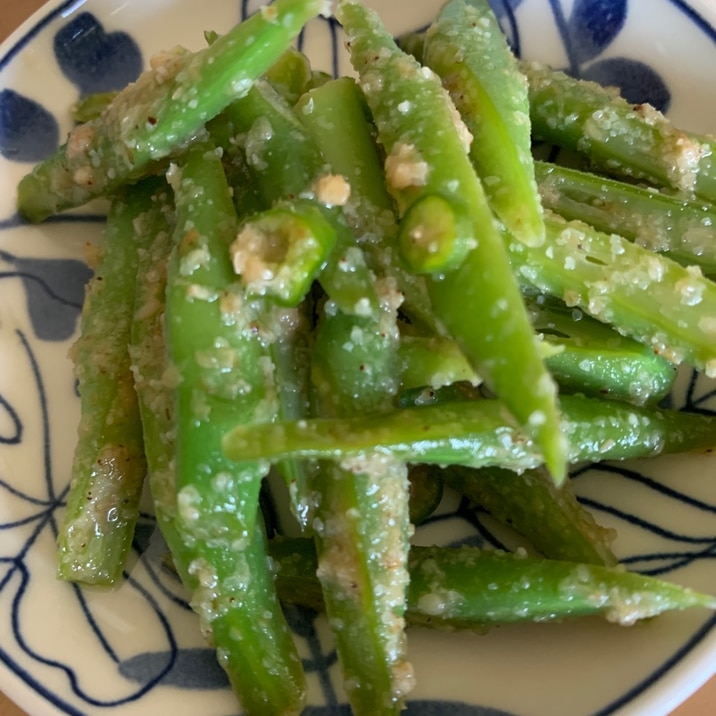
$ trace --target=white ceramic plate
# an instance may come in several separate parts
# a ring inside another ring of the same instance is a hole
[[[142,517],[128,579],[114,593],[80,589],[54,581],[54,541],[63,506],[79,410],[67,353],[75,328],[88,271],[82,262],[83,244],[101,233],[101,218],[90,208],[37,227],[21,225],[14,211],[15,184],[34,162],[54,148],[70,127],[68,108],[80,93],[115,87],[132,78],[153,52],[179,44],[200,48],[203,28],[225,29],[256,7],[239,0],[52,0],[0,48],[0,683],[4,691],[32,714],[229,715],[238,710],[210,651],[203,647],[195,621],[174,578],[161,569],[162,548],[149,515]],[[716,664],[716,618],[694,610],[625,629],[590,620],[577,624],[517,626],[496,630],[484,637],[411,632],[409,641],[419,683],[406,713],[535,716],[657,715],[667,713],[712,675]],[[716,132],[716,3],[673,0],[496,0],[495,5],[513,45],[526,57],[542,59],[587,76],[625,83],[634,100],[648,99],[667,108],[677,123],[694,130]],[[577,478],[577,487],[602,522],[618,528],[617,552],[633,567],[716,594],[716,462],[707,456],[668,459],[592,469]],[[334,655],[322,621],[293,619],[310,680],[310,714],[345,714]],[[437,8],[437,0],[374,0],[395,33],[424,26]],[[311,24],[304,45],[318,67],[332,69],[335,28],[325,21]],[[711,386],[686,374],[673,398],[676,406],[701,411],[716,408]],[[474,528],[455,518],[452,527],[477,534]]]

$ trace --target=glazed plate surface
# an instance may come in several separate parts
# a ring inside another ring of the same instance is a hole
[[[81,94],[117,88],[132,80],[155,52],[180,44],[198,50],[204,29],[224,31],[258,6],[246,0],[202,0],[200,6],[192,0],[53,0],[0,46],[0,682],[4,691],[33,716],[72,714],[229,716],[238,709],[211,651],[205,648],[176,577],[162,567],[164,548],[148,508],[140,520],[130,567],[123,585],[113,592],[77,588],[54,580],[54,543],[63,510],[78,418],[78,399],[67,351],[73,340],[89,271],[84,262],[84,245],[102,235],[102,205],[92,206],[36,226],[23,225],[15,211],[15,186],[24,173],[59,144],[71,126],[69,108]],[[481,636],[410,631],[410,649],[418,680],[407,715],[516,716],[656,716],[667,713],[712,675],[716,661],[716,617],[697,610],[668,616],[626,629],[591,620],[571,624],[510,626]],[[493,4],[511,44],[522,57],[543,60],[579,75],[622,86],[630,100],[652,102],[688,130],[716,132],[716,4],[660,0],[496,0]],[[690,456],[582,468],[572,476],[579,493],[601,523],[617,528],[616,552],[629,567],[716,594],[716,457]],[[293,610],[289,614],[310,679],[310,714],[346,714],[334,650],[322,619]],[[489,521],[471,521],[455,504],[420,532],[420,541],[494,542]],[[316,20],[306,30],[301,44],[318,69],[348,73],[337,26],[328,20]],[[396,34],[426,26],[439,6],[436,0],[371,0]],[[672,398],[673,406],[698,412],[715,411],[714,385],[685,371]]]

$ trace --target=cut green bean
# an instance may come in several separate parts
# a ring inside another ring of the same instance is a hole
[[[220,442],[222,422],[240,416],[246,422],[272,420],[276,410],[271,361],[259,335],[267,332],[260,307],[248,305],[229,259],[229,246],[236,236],[237,222],[218,153],[206,142],[192,145],[170,175],[177,208],[176,246],[170,263],[167,291],[167,343],[171,361],[182,378],[177,387],[176,440],[176,476],[181,530],[188,536],[209,541],[229,538],[237,551],[247,544],[253,534],[259,487],[267,467],[254,462],[240,467],[222,465]]]
[[[323,268],[336,242],[336,234],[333,227],[313,203],[305,201],[278,204],[243,222],[231,247],[231,253],[235,272],[241,276],[249,296],[268,296],[283,306],[296,307],[307,294],[314,280]]]
[[[487,0],[448,0],[426,33],[423,53],[424,63],[438,74],[471,134],[470,156],[480,178],[493,210],[514,237],[530,246],[540,245],[544,240],[544,228],[542,208],[535,180],[531,146],[528,93],[525,79]]]
[[[568,480],[557,488],[542,469],[526,470],[520,474],[494,466],[477,470],[455,466],[443,470],[443,478],[448,485],[527,539],[531,546],[547,558],[581,563],[613,566],[619,563],[610,546],[617,533],[597,524],[592,514],[579,503]]]
[[[236,217],[218,152],[208,142],[192,144],[170,175],[177,209],[174,249],[169,261],[166,300],[167,349],[172,365],[181,377],[175,388],[175,434],[176,528],[185,550],[192,554],[186,570],[195,588],[191,604],[200,617],[203,632],[216,644],[219,662],[226,671],[247,714],[298,713],[304,704],[306,686],[301,663],[275,595],[267,566],[261,520],[257,520],[258,492],[269,465],[260,460],[231,465],[223,456],[220,443],[223,423],[238,416],[247,424],[274,419],[279,411],[273,376],[274,368],[266,344],[274,340],[281,323],[259,301],[252,306],[245,298],[231,267],[228,248],[236,233]]]
[[[151,208],[135,218],[134,227],[144,246],[138,253],[136,280],[136,307],[132,320],[129,350],[141,419],[147,465],[147,480],[154,507],[157,524],[173,554],[177,568],[185,581],[188,577],[185,566],[190,560],[181,557],[183,547],[175,528],[176,498],[173,461],[174,453],[174,413],[173,394],[170,385],[164,326],[167,265],[172,246],[174,227],[174,209],[171,189],[167,184],[162,191],[156,193]]]
[[[549,347],[549,353],[544,361],[562,390],[616,399],[641,405],[657,402],[667,396],[674,384],[677,371],[669,361],[655,353],[649,346],[619,334],[610,326],[592,318],[576,308],[569,308],[563,303],[540,296],[536,298],[528,297],[527,303],[535,330],[542,336],[545,347]]]
[[[343,312],[360,315],[378,311],[378,301],[364,256],[356,245],[355,237],[342,212],[342,207],[350,194],[350,188],[342,177],[331,174],[320,151],[289,105],[268,83],[259,80],[246,96],[226,109],[226,117],[233,127],[265,204],[269,206],[278,201],[300,198],[315,202],[335,231],[336,245],[318,279],[325,291]]]
[[[333,172],[345,177],[351,189],[344,211],[363,249],[370,250],[373,245],[386,245],[386,236],[392,236],[396,230],[396,219],[393,212],[393,202],[385,187],[385,176],[376,147],[373,128],[369,121],[369,112],[360,89],[352,78],[342,77],[330,81],[304,94],[296,105],[296,116],[309,132]]]
[[[549,469],[557,482],[564,478],[566,445],[560,430],[555,386],[543,363],[505,249],[504,243],[473,169],[459,128],[463,127],[436,76],[400,50],[377,16],[357,3],[345,1],[338,4],[337,15],[347,31],[352,58],[387,155],[386,163],[387,183],[402,216],[417,199],[435,193],[454,204],[456,212],[466,211],[473,223],[472,247],[459,269],[430,280],[429,288],[435,312],[478,372],[541,447]]]
[[[431,274],[457,269],[464,260],[468,252],[473,246],[473,225],[467,213],[456,209],[453,203],[438,194],[428,194],[415,200],[406,211],[401,220],[399,235],[400,252],[405,264],[410,271],[417,274]]]
[[[268,349],[275,367],[279,420],[300,420],[310,415],[310,353],[313,337],[310,331],[311,315],[314,307],[312,300],[308,299],[297,309],[283,313],[281,320],[285,327]],[[281,503],[274,499],[280,523],[286,534],[293,529],[305,535],[310,531],[310,508],[306,498],[309,488],[309,481],[313,466],[299,460],[288,459],[277,463],[276,468],[286,487],[282,489],[269,473],[268,486],[272,496],[278,498],[283,494],[285,498]],[[286,513],[286,508],[290,509],[293,519]]]
[[[277,332],[274,341],[270,343],[269,350],[276,372],[276,389],[280,419],[299,419],[308,415],[308,394],[309,374],[307,314],[311,307],[305,300],[303,305],[294,310],[284,310],[279,313],[282,330]],[[265,211],[268,201],[264,198],[266,186],[257,185],[256,177],[243,151],[236,151],[236,137],[237,129],[232,118],[237,116],[233,107],[220,115],[209,125],[210,133],[221,145],[232,149],[223,152],[222,160],[237,214],[241,220],[248,220]],[[300,531],[309,529],[305,497],[307,486],[307,466],[303,461],[287,460],[276,466],[289,492],[290,508]],[[271,475],[268,476],[271,495],[282,490]],[[295,527],[286,513],[281,521],[282,525]],[[248,95],[260,94],[260,92],[251,90]],[[304,201],[304,208],[309,209],[309,203]],[[331,231],[335,233],[335,226],[331,223]]]
[[[589,81],[576,79],[536,62],[524,62],[520,65],[528,80],[531,119],[535,137],[586,155],[594,165],[608,172],[649,181],[658,185],[670,187],[687,195],[694,194],[708,201],[716,201],[716,167],[710,159],[716,149],[713,140],[688,133],[673,126],[667,118],[648,104],[632,105],[613,90]]]
[[[646,344],[655,352],[675,364],[686,362],[702,370],[710,377],[716,376],[716,284],[704,278],[697,267],[684,267],[665,257],[649,251],[616,235],[603,234],[580,222],[567,222],[553,215],[546,217],[547,239],[544,246],[532,249],[514,241],[509,246],[513,266],[519,278],[524,284],[558,297],[571,307],[578,307],[601,321],[611,324],[621,333]]]
[[[654,353],[648,346],[621,335],[608,326],[588,316],[578,309],[539,304],[528,298],[528,304],[535,329],[542,337],[546,365],[563,391],[582,393],[599,397],[606,397],[642,405],[657,402],[668,395],[676,379],[676,370],[670,362]],[[481,380],[453,340],[443,337],[427,337],[403,335],[400,346],[401,368],[401,391],[419,388],[437,389],[455,382],[466,381],[478,386]]]
[[[108,105],[114,100],[118,93],[117,91],[110,91],[106,92],[100,92],[81,97],[71,108],[72,119],[77,123],[80,124],[99,118]]]
[[[359,459],[338,464],[321,462],[313,482],[315,492],[320,495],[315,511],[314,525],[318,555],[318,573],[353,714],[369,716],[400,714],[406,693],[412,688],[413,672],[406,655],[407,645],[403,631],[407,574],[408,539],[410,534],[407,465],[384,454],[374,455],[368,452]],[[389,407],[397,387],[395,380],[398,341],[396,297],[387,285],[378,291],[383,298],[380,317],[360,318],[326,310],[319,325],[312,365],[315,410],[326,418],[356,415]]]
[[[464,547],[413,547],[409,556],[410,580],[406,618],[413,625],[445,630],[469,630],[482,632],[490,627],[508,623],[553,621],[599,614],[610,622],[626,626],[668,611],[698,607],[716,610],[716,598],[676,584],[616,568],[526,557],[522,555]],[[310,542],[301,540],[274,540],[270,547],[275,566],[279,595],[286,603],[305,605],[318,611],[323,608],[317,581],[311,578],[315,568],[315,559]]]
[[[277,0],[268,8],[264,8],[196,54],[177,49],[152,58],[152,68],[120,92],[100,117],[73,129],[66,143],[21,180],[18,189],[18,207],[21,214],[31,221],[37,222],[65,209],[83,204],[151,171],[156,162],[167,157],[193,139],[205,124],[238,97],[244,96],[254,82],[278,59],[306,23],[324,9],[324,0]]]
[[[401,337],[399,352],[401,366],[400,379],[402,391],[423,387],[438,388],[458,382],[465,381],[478,386],[481,380],[453,340],[442,336],[423,337],[406,335]]]
[[[418,526],[430,517],[438,507],[442,499],[444,491],[444,483],[442,471],[434,466],[423,464],[411,465],[408,472],[409,486],[409,508],[411,524]]]
[[[264,77],[290,105],[294,105],[303,94],[308,90],[312,83],[313,76],[309,60],[303,53],[292,47],[286,50],[273,65],[269,68]]]
[[[343,212],[371,266],[380,275],[394,276],[405,298],[400,310],[414,323],[433,333],[438,329],[424,279],[405,270],[400,261],[394,245],[397,223],[392,200],[385,185],[385,177],[365,99],[355,81],[350,77],[331,80],[303,95],[296,106],[296,114],[311,135],[334,174],[344,176],[350,188],[350,195]]]
[[[238,461],[264,458],[271,461],[290,456],[344,461],[372,452],[389,455],[396,459],[413,463],[425,462],[440,465],[458,464],[473,467],[501,466],[516,471],[541,466],[541,455],[532,442],[505,417],[504,405],[500,401],[485,399],[448,404],[442,403],[352,418],[328,420],[316,419],[298,422],[233,428],[224,438],[224,448],[229,459]],[[614,401],[565,395],[563,399],[563,430],[571,442],[569,462],[616,460],[692,450],[709,450],[716,444],[716,419],[708,416],[633,406]]]
[[[457,267],[477,243],[477,236],[483,234],[498,236],[497,228],[467,155],[469,136],[435,75],[425,71],[409,56],[402,53],[376,14],[357,2],[340,2],[336,11],[347,35],[353,65],[359,75],[359,82],[372,113],[378,132],[378,139],[385,149],[385,175],[388,189],[397,203],[401,222],[401,244],[424,244],[430,252],[430,239],[436,234],[446,239],[443,245],[433,242],[433,252],[442,257],[445,269]],[[423,222],[403,221],[413,204],[427,196],[442,200],[442,215],[450,215],[461,230],[459,235],[440,234],[445,217],[435,217],[436,227],[428,213]],[[433,270],[440,270],[439,263]]]
[[[177,506],[174,469],[175,408],[165,347],[164,320],[167,261],[171,250],[173,229],[166,198],[157,202],[156,208],[139,218],[142,232],[153,233],[154,239],[149,249],[140,254],[137,292],[139,308],[133,322],[131,351],[145,439],[150,489],[153,496],[157,523],[170,549],[174,566],[191,595],[191,604],[206,620],[210,570],[204,559],[216,559],[219,566],[216,575],[218,580],[213,593],[216,608],[210,628],[204,622],[205,635],[217,649],[220,662],[248,713],[262,716],[271,708],[277,713],[298,709],[294,664],[287,668],[279,659],[292,648],[291,637],[283,624],[276,604],[272,578],[265,567],[267,558],[261,526],[257,524],[255,537],[242,553],[230,553],[228,562],[219,550],[210,550],[201,542],[186,542],[176,528]],[[242,639],[237,641],[235,635],[241,633]]]
[[[705,274],[716,274],[716,207],[704,202],[691,201],[675,197],[644,187],[553,164],[536,162],[536,173],[544,206],[568,220],[579,220],[603,232],[619,234],[653,251],[664,254],[684,265],[698,265]]]
[[[119,580],[132,542],[146,468],[140,419],[127,348],[135,302],[135,281],[137,266],[137,252],[145,248],[135,236],[133,224],[135,217],[151,205],[151,193],[156,184],[141,184],[120,195],[111,206],[98,266],[88,286],[81,319],[80,336],[72,349],[81,400],[81,416],[72,469],[72,477],[65,516],[58,538],[57,575],[63,579],[84,583],[110,585]]]

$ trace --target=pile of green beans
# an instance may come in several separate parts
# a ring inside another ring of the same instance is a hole
[[[202,52],[173,50],[122,92],[86,98],[74,108],[78,122],[65,144],[19,182],[18,211],[32,222],[103,196],[111,201],[100,259],[87,292],[74,358],[81,397],[82,416],[65,521],[59,534],[58,577],[83,584],[112,585],[123,577],[145,473],[160,528],[201,625],[246,714],[299,714],[307,699],[303,667],[280,605],[297,604],[326,612],[354,714],[399,714],[414,683],[405,626],[481,631],[495,624],[599,614],[621,625],[687,606],[716,609],[716,598],[621,569],[611,546],[613,536],[576,500],[567,477],[573,464],[712,449],[716,443],[716,418],[663,409],[681,362],[716,377],[716,285],[708,277],[716,267],[711,139],[688,134],[600,88],[514,58],[486,0],[448,0],[426,32],[397,43],[376,15],[357,0],[339,0],[336,9],[358,79],[326,77],[289,44],[324,5],[322,0],[278,0],[223,36],[210,32]],[[451,546],[413,547],[413,527],[433,514],[448,489],[508,525],[531,545],[531,556]],[[583,151],[594,167],[618,169],[631,183],[534,161],[530,148],[535,138]],[[287,504],[280,534],[269,539],[259,497],[265,480],[282,481]],[[615,117],[612,134],[589,130],[595,111]],[[671,166],[679,145],[695,160]]]

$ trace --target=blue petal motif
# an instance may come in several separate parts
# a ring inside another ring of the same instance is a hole
[[[121,32],[106,33],[103,27],[92,14],[83,11],[56,33],[54,40],[54,51],[59,66],[68,79],[78,87],[83,95],[87,94],[121,89],[128,83],[136,79],[142,69],[143,62],[141,52],[137,44],[127,33]]]
[[[59,141],[59,129],[55,118],[38,103],[10,89],[0,90],[0,154],[10,160],[21,162],[38,162],[55,150]]]
[[[138,683],[146,683],[164,670],[169,660],[175,658],[172,668],[162,678],[162,686],[175,686],[186,689],[216,689],[228,687],[228,680],[225,673],[218,664],[215,650],[208,648],[192,648],[179,650],[175,655],[168,651],[156,652],[148,652],[136,655],[120,664],[119,671],[124,677]]]
[[[583,71],[583,77],[608,86],[616,86],[620,88],[622,94],[629,102],[636,104],[649,103],[663,112],[667,111],[671,98],[670,93],[663,80],[651,67],[639,61],[621,57],[599,60]]]
[[[576,0],[569,19],[568,28],[574,61],[581,63],[594,58],[612,42],[623,27],[627,16],[627,0]]]
[[[80,261],[68,259],[50,259],[16,258],[12,261],[16,268],[15,276],[20,276],[25,289],[29,314],[34,331],[39,339],[49,341],[61,341],[69,339],[74,333],[78,316],[81,310],[84,294],[84,288],[91,275],[90,269]]]

